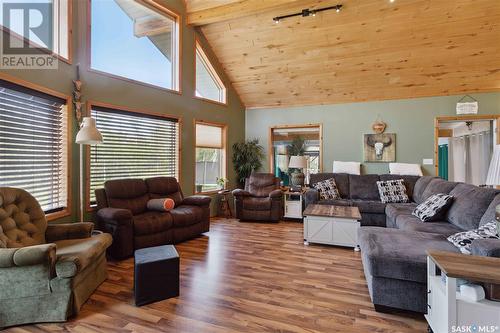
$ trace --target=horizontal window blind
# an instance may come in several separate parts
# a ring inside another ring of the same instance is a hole
[[[67,206],[68,196],[67,165],[67,109],[64,100],[13,84],[6,81],[0,80],[0,186],[21,188],[31,193],[38,201],[45,212],[51,212],[63,209]]]
[[[196,147],[205,148],[223,148],[223,139],[222,137],[223,131],[222,127],[203,124],[197,122],[196,127]]]
[[[125,178],[145,178],[157,176],[167,176],[178,177],[179,153],[179,125],[176,119],[159,117],[105,108],[93,107],[91,113],[96,122],[97,127],[103,135],[103,144],[91,146],[90,163],[90,198],[91,204],[95,203],[95,189],[102,188],[106,180]]]

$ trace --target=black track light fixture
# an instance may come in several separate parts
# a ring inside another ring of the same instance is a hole
[[[299,16],[306,17],[311,16],[315,16],[319,12],[330,10],[335,10],[336,12],[340,12],[344,5],[340,4],[336,4],[338,5],[314,9],[304,9],[300,12],[297,13],[280,16],[274,17],[273,20],[276,24],[280,22],[281,20],[292,17]]]

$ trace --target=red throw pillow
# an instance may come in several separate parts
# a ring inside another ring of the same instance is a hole
[[[164,201],[164,208],[167,212],[168,211],[174,208],[175,206],[175,202],[174,200],[170,198],[166,198]]]

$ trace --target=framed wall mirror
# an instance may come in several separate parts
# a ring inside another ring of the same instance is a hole
[[[500,143],[499,139],[499,127],[500,115],[467,115],[464,116],[437,117],[435,120],[435,159],[436,175],[449,181],[462,182],[479,186],[485,186],[494,146]]]
[[[322,168],[322,124],[307,124],[305,125],[289,125],[275,126],[270,128],[269,139],[269,151],[270,171],[282,180],[283,185],[287,186],[291,184],[291,174],[296,170],[293,168],[289,168],[289,164],[291,156],[304,156],[306,160],[306,166],[302,171],[305,177],[305,184],[308,184],[310,174],[321,172]]]

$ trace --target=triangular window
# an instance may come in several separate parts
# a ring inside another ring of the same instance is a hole
[[[225,104],[226,104],[226,88],[219,76],[211,64],[201,46],[198,42],[196,45],[196,97],[210,100]]]

